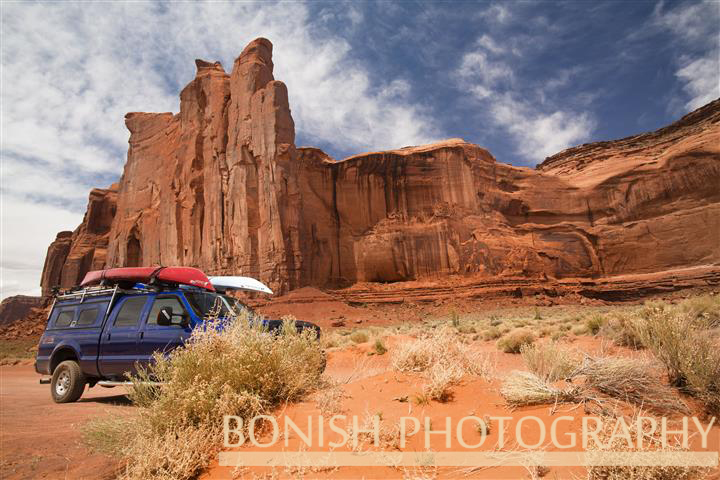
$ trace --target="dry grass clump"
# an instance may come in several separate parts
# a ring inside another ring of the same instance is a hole
[[[572,402],[580,399],[580,392],[579,387],[557,388],[544,381],[534,373],[522,371],[513,371],[503,384],[500,391],[502,395],[510,406],[515,407],[548,404],[559,402]]]
[[[532,344],[536,338],[534,334],[531,330],[524,328],[519,328],[510,332],[505,336],[498,340],[497,347],[505,353],[520,353],[521,347],[525,345]]]
[[[597,335],[605,323],[605,319],[599,314],[596,313],[586,318],[584,323],[586,328],[589,333],[593,335]]]
[[[210,323],[204,328],[196,328],[185,347],[174,350],[167,356],[156,354],[152,365],[133,379],[136,383],[130,397],[141,408],[136,420],[128,424],[117,450],[127,460],[122,478],[183,479],[192,478],[213,458],[221,444],[223,415],[235,415],[246,419],[269,410],[282,402],[298,400],[318,386],[325,360],[312,331],[297,333],[291,318],[287,318],[279,334],[269,332],[256,321],[253,325],[242,317],[221,329]],[[142,383],[150,378],[164,383],[161,388]]]
[[[392,359],[392,365],[395,370],[406,372],[426,372],[427,382],[424,387],[421,397],[426,400],[431,399],[443,402],[449,401],[452,397],[450,388],[458,383],[465,374],[478,375],[486,375],[489,369],[489,363],[486,357],[472,350],[458,339],[449,328],[440,328],[429,336],[413,341],[403,343],[395,349]]]
[[[426,337],[400,344],[394,351],[392,358],[392,365],[394,369],[403,372],[425,372],[434,364],[441,364],[459,367],[465,374],[482,375],[486,373],[488,368],[487,359],[479,353],[472,350],[458,339],[449,328],[439,328]]]
[[[316,407],[323,413],[333,415],[341,413],[343,411],[342,404],[343,399],[347,396],[343,390],[339,385],[331,385],[330,388],[317,392],[314,396]]]
[[[710,469],[705,467],[691,466],[668,465],[674,463],[681,464],[681,456],[686,450],[677,442],[668,442],[664,444],[660,432],[648,433],[653,430],[643,423],[638,421],[639,414],[634,417],[626,419],[622,417],[617,421],[622,420],[627,427],[633,447],[629,446],[624,435],[615,435],[616,419],[612,418],[602,418],[602,428],[598,434],[599,445],[594,441],[588,443],[587,455],[603,455],[603,459],[615,457],[621,460],[626,452],[657,452],[661,459],[666,465],[648,466],[629,466],[625,465],[613,466],[588,466],[587,480],[693,480],[705,478]],[[642,438],[641,448],[637,448],[638,438]]]
[[[352,342],[356,344],[363,343],[365,343],[369,341],[369,337],[366,331],[358,330],[353,332],[352,332],[349,337]]]
[[[482,338],[485,340],[495,340],[501,337],[502,333],[500,329],[496,326],[491,326],[484,330],[482,334]]]
[[[615,344],[619,346],[623,346],[635,349],[640,349],[645,348],[639,336],[637,328],[638,317],[636,313],[626,313],[624,314],[616,314],[609,317],[607,321],[600,330],[600,334],[610,339]]]
[[[678,305],[679,309],[699,323],[704,325],[708,328],[715,328],[720,327],[720,295],[699,295],[701,296],[692,297],[685,300]]]
[[[543,380],[547,382],[553,382],[571,377],[581,365],[581,360],[578,353],[559,348],[555,342],[541,344],[528,344],[521,346],[520,353],[526,365],[529,369]]]
[[[636,325],[637,334],[641,341],[665,367],[671,384],[696,397],[702,401],[710,414],[720,414],[720,346],[710,333],[708,326],[718,311],[714,310],[706,311],[699,308],[696,300],[675,306],[659,303],[648,304],[640,314],[640,318]],[[719,304],[708,302],[712,308]],[[707,306],[704,302],[699,305]]]
[[[679,399],[671,388],[661,383],[656,370],[649,364],[637,359],[621,357],[603,357],[589,360],[581,372],[585,379],[585,386],[596,390],[606,395],[641,407],[659,413],[671,413],[676,412],[689,413],[687,406]]]
[[[450,365],[446,363],[437,363],[432,365],[428,371],[428,380],[423,389],[423,393],[431,399],[444,403],[452,399],[452,394],[450,387],[458,383],[461,379],[464,373],[463,369],[456,365]]]

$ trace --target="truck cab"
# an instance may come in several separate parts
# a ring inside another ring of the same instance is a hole
[[[112,288],[97,287],[84,289],[56,296],[45,331],[40,339],[35,366],[37,373],[53,376],[50,381],[52,399],[58,403],[74,402],[81,397],[85,385],[94,386],[99,383],[104,386],[127,381],[128,374],[136,373],[138,366],[147,366],[155,352],[167,352],[182,345],[209,314],[219,318],[236,317],[243,308],[253,315],[252,311],[232,297],[223,293],[211,292],[196,288],[179,286],[160,289],[137,285],[126,289],[117,285]],[[319,327],[306,322],[297,322],[297,329],[313,328],[319,336]],[[280,326],[280,321],[262,320],[271,330]]]

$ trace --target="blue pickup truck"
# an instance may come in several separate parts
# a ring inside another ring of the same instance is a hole
[[[86,385],[113,386],[127,382],[127,372],[134,373],[138,365],[147,365],[155,351],[167,352],[181,345],[209,313],[221,317],[233,316],[247,307],[234,298],[225,294],[191,287],[186,288],[178,286],[172,289],[160,289],[136,285],[131,288],[122,288],[117,284],[114,288],[101,287],[87,288],[56,296],[45,331],[40,339],[35,366],[37,373],[51,376],[51,380],[43,379],[40,383],[50,383],[52,399],[58,403],[74,402],[81,397]],[[320,334],[319,327],[311,323],[297,321],[298,330],[310,328]],[[264,320],[270,330],[281,327],[281,320]]]

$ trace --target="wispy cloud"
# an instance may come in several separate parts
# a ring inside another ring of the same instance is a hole
[[[569,110],[567,106],[561,107],[549,100],[546,94],[566,85],[576,69],[561,70],[559,74],[543,82],[531,81],[515,73],[515,67],[525,54],[518,41],[501,43],[488,34],[482,34],[470,50],[465,52],[455,73],[458,86],[471,94],[488,113],[482,118],[503,129],[514,139],[517,152],[530,164],[538,163],[548,156],[588,139],[595,127],[596,122],[590,113]],[[534,42],[529,39],[534,50],[544,39]]]
[[[677,67],[675,75],[681,81],[686,97],[685,106],[687,110],[692,110],[720,97],[720,34],[719,30],[720,20],[720,3],[715,0],[706,0],[691,4],[682,4],[666,9],[664,2],[660,2],[655,9],[651,23],[652,27],[670,32],[676,40],[677,57],[676,61]]]
[[[118,177],[124,164],[128,135],[122,119],[128,111],[178,111],[178,91],[195,76],[193,59],[220,60],[228,71],[244,46],[255,37],[268,37],[274,44],[275,75],[288,86],[292,111],[300,138],[344,151],[393,148],[432,141],[438,133],[431,114],[408,98],[409,83],[401,78],[373,79],[370,69],[353,58],[350,44],[326,27],[327,19],[312,17],[303,3],[119,3],[18,3],[2,5],[2,185],[2,257],[3,297],[11,292],[36,292],[46,248],[58,230],[74,229],[80,221],[90,187],[105,186]],[[364,20],[362,10],[350,5],[342,17],[349,27],[358,28]],[[7,262],[22,259],[24,274]],[[9,289],[10,280],[22,277],[21,287]]]

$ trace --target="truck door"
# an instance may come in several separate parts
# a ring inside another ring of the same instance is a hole
[[[138,344],[140,363],[148,363],[152,355],[155,351],[165,352],[169,351],[182,345],[186,339],[190,336],[192,331],[190,327],[183,328],[179,325],[162,326],[157,324],[157,317],[162,307],[172,307],[173,313],[185,315],[188,315],[188,310],[181,298],[177,295],[173,294],[159,294],[154,297],[150,311],[144,324],[139,334],[140,338]]]
[[[127,372],[135,373],[135,363],[138,359],[138,334],[142,316],[149,298],[147,295],[123,297],[114,308],[102,334],[99,362],[99,368],[102,375],[106,377],[120,377]]]

